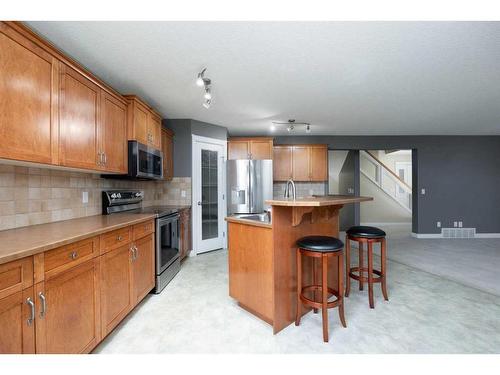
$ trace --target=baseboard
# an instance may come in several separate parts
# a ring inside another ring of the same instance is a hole
[[[411,232],[411,236],[418,239],[450,239],[448,238],[444,238],[442,233],[417,233]],[[475,233],[474,238],[469,238],[471,239],[478,238],[482,239],[489,238],[500,238],[500,233]]]
[[[439,239],[443,238],[442,234],[440,233],[418,233],[412,232],[411,235],[412,237],[420,239],[427,239],[434,238],[432,239],[439,238]]]
[[[410,226],[413,224],[410,222],[362,222],[364,223],[360,223],[360,225],[365,226],[384,226],[388,225],[393,226]]]

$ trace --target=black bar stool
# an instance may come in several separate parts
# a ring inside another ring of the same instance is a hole
[[[370,308],[374,308],[373,287],[373,283],[381,283],[382,292],[385,300],[388,301],[388,297],[386,283],[386,233],[379,228],[367,226],[354,226],[346,231],[346,268],[348,271],[348,276],[346,279],[346,288],[345,297],[348,297],[350,292],[350,278],[358,280],[359,284],[359,290],[363,290],[364,281],[368,283],[369,295],[369,302]],[[358,242],[359,250],[359,258],[358,267],[350,267],[350,249],[351,251],[350,241],[354,241]],[[380,243],[381,255],[381,270],[373,269],[373,243]],[[367,244],[368,267],[364,266],[363,244]],[[375,274],[379,277],[374,277]]]
[[[344,315],[343,296],[343,270],[344,266],[343,261],[343,242],[337,238],[324,236],[307,236],[296,241],[297,249],[296,253],[297,261],[297,308],[295,326],[300,324],[302,304],[313,308],[315,313],[320,307],[322,311],[323,335],[324,342],[328,342],[328,318],[327,309],[339,306],[339,315],[342,325],[346,328],[346,323]],[[313,269],[313,284],[302,287],[302,255],[314,258],[313,259],[312,265]],[[338,257],[338,290],[328,287],[328,258]],[[316,280],[316,264],[315,259],[321,258],[322,272],[322,283],[318,284]],[[316,302],[316,291],[320,291],[322,296],[321,302]],[[305,293],[313,291],[313,300],[306,297]],[[336,296],[335,300],[328,302],[329,296]]]

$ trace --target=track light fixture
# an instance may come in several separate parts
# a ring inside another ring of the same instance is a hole
[[[196,81],[197,86],[205,88],[204,89],[204,97],[205,101],[202,105],[207,109],[210,107],[212,99],[211,86],[211,81],[209,78],[205,78],[204,75],[207,68],[205,68],[199,73],[198,73]]]
[[[287,131],[290,132],[294,131],[296,126],[299,125],[304,125],[306,133],[310,133],[311,131],[311,127],[310,123],[302,122],[296,122],[295,119],[290,119],[286,122],[281,122],[273,121],[270,130],[273,131],[276,129],[276,125],[287,125],[286,128]]]

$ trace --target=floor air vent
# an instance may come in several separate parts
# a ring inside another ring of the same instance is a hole
[[[476,230],[476,228],[442,228],[442,237],[445,238],[475,238]]]

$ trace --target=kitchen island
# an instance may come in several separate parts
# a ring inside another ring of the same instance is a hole
[[[228,222],[229,278],[229,293],[238,303],[243,308],[270,324],[276,334],[294,321],[296,312],[296,272],[295,241],[302,237],[312,235],[322,235],[339,237],[339,212],[344,205],[373,200],[371,197],[349,196],[329,196],[265,201],[272,206],[272,222],[268,223],[231,217],[225,218]],[[304,285],[312,283],[312,263],[305,257],[303,265],[304,272],[303,277]],[[337,265],[333,261],[329,266],[329,286],[337,288]],[[317,268],[318,278],[321,273],[318,261]],[[311,309],[303,308],[303,315]]]

